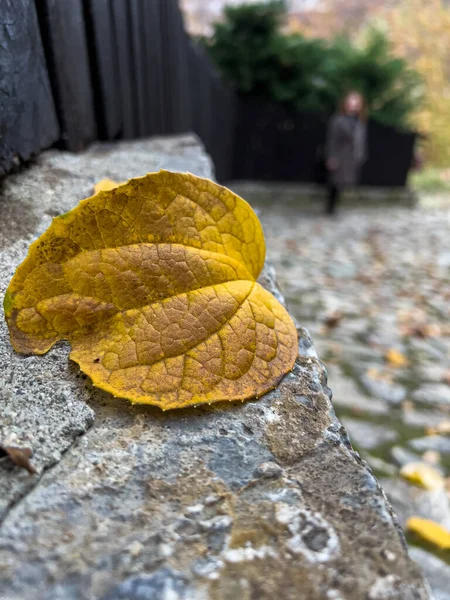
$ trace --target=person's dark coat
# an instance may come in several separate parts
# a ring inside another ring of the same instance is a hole
[[[327,135],[325,150],[325,158],[328,160],[332,158],[337,160],[337,167],[329,172],[329,181],[331,185],[341,188],[355,185],[358,183],[361,167],[366,160],[367,156],[366,143],[366,124],[358,118],[342,114],[338,114],[331,117],[328,124]]]

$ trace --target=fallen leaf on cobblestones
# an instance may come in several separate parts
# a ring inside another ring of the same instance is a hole
[[[404,400],[401,404],[401,406],[402,410],[406,412],[410,412],[414,410],[414,403],[410,400]]]
[[[37,469],[31,464],[30,459],[32,456],[32,450],[27,447],[6,446],[0,445],[0,458],[9,458],[13,463],[29,472],[29,474],[35,474]]]
[[[286,247],[286,249],[296,253],[298,252],[298,241],[294,239],[287,239],[285,243]]]
[[[445,420],[440,423],[435,427],[428,427],[426,430],[427,435],[444,434],[450,434],[450,421]]]
[[[390,349],[386,352],[385,357],[388,363],[393,367],[403,367],[408,365],[408,359],[400,352],[394,349]]]
[[[419,308],[418,304],[424,304],[423,300],[421,297],[420,300],[416,299],[417,305],[413,310],[407,311],[398,311],[397,317],[400,324],[400,331],[402,335],[420,337],[418,338],[438,337],[445,333],[439,324],[429,322],[429,316],[423,308]]]
[[[412,483],[419,485],[429,490],[443,489],[444,485],[444,479],[439,471],[421,462],[416,462],[414,463],[410,463],[403,466],[400,471],[400,475]]]
[[[441,329],[438,325],[425,323],[412,323],[408,324],[405,324],[401,329],[402,334],[407,336],[412,337],[412,336],[424,339],[430,337],[439,337],[441,334]]]
[[[424,540],[442,549],[450,549],[450,532],[445,528],[434,521],[417,517],[410,517],[406,523],[406,528],[417,535]]]
[[[327,327],[331,329],[337,326],[340,322],[342,320],[343,316],[342,312],[338,311],[336,311],[326,317],[324,321],[324,323]]]
[[[430,465],[439,465],[441,461],[441,455],[438,451],[434,450],[428,450],[424,452],[422,456],[422,460],[426,463]]]
[[[369,285],[375,282],[377,278],[372,275],[366,273],[362,273],[358,275],[357,274],[356,280],[361,282],[365,284],[369,284]]]
[[[68,339],[72,346],[71,357],[92,380],[95,386],[135,402],[157,405],[164,409],[225,400],[242,400],[261,395],[275,387],[283,375],[293,367],[297,354],[297,335],[294,323],[282,305],[256,281],[264,265],[265,245],[261,224],[249,205],[230,191],[212,182],[192,175],[160,171],[97,194],[83,201],[73,210],[54,219],[52,225],[30,248],[28,256],[18,268],[7,290],[4,305],[12,343],[17,352],[44,354],[59,340]]]
[[[379,369],[375,367],[372,367],[366,370],[366,376],[375,381],[382,381],[388,383],[392,383],[393,378],[391,374],[386,372],[384,372]]]

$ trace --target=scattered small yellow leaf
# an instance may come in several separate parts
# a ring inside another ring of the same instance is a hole
[[[413,463],[409,463],[403,466],[400,470],[400,475],[412,483],[420,485],[429,490],[434,490],[444,488],[444,479],[439,471],[421,462],[415,462]]]
[[[59,339],[69,340],[72,346],[71,357],[99,388],[138,403],[153,404],[165,409],[224,400],[243,400],[259,396],[272,389],[293,366],[298,352],[296,328],[285,308],[256,281],[265,261],[265,243],[261,224],[249,205],[229,190],[210,181],[188,174],[159,171],[87,198],[71,211],[54,219],[49,229],[31,245],[28,256],[18,268],[7,290],[4,306],[13,346],[20,353],[45,354]]]
[[[366,374],[368,377],[374,380],[382,380],[383,378],[381,373],[379,369],[375,367],[369,367],[371,368],[367,369]]]
[[[94,194],[97,194],[102,191],[109,191],[114,189],[121,185],[121,182],[119,182],[109,179],[106,178],[99,181],[94,185]]]
[[[449,434],[450,432],[450,421],[444,420],[434,427],[428,427],[426,430],[427,435],[444,434]]]
[[[406,412],[412,412],[414,409],[414,403],[410,400],[404,400],[403,402],[402,400],[401,406],[402,410]]]
[[[424,519],[420,517],[412,517],[407,520],[406,527],[408,530],[416,534],[426,541],[442,549],[450,549],[450,532],[445,528],[432,520]]]
[[[441,461],[441,455],[438,451],[434,450],[426,450],[422,455],[422,459],[426,464],[433,465],[438,465]]]
[[[369,378],[375,381],[381,381],[389,383],[393,382],[392,381],[392,375],[388,372],[384,372],[379,369],[375,367],[369,367],[371,368],[367,369],[366,374]]]
[[[408,365],[408,360],[402,353],[394,349],[390,349],[386,352],[385,357],[386,361],[393,367],[402,367]]]

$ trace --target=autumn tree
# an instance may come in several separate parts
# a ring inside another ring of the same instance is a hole
[[[422,76],[425,88],[425,100],[418,108],[413,116],[413,122],[419,130],[427,134],[426,153],[428,161],[437,166],[448,166],[450,161],[450,6],[442,0],[408,0],[395,6],[381,9],[377,13],[379,22],[387,31],[397,54],[405,58]]]
[[[389,39],[381,32],[374,30],[368,31],[366,36],[357,43],[342,35],[328,40],[286,31],[282,26],[286,16],[285,5],[280,1],[226,8],[223,21],[215,25],[213,36],[204,40],[205,47],[226,81],[242,96],[283,105],[288,108],[308,112],[330,113],[335,110],[339,100],[350,88],[362,92],[367,101],[372,118],[386,125],[406,129],[410,128],[410,112],[415,108],[419,81],[416,73],[410,68],[405,60],[393,55]]]
[[[289,25],[290,31],[297,31],[309,37],[331,38],[339,32],[352,40],[362,40],[368,28],[378,27],[383,30],[392,43],[393,50],[397,56],[404,58],[423,78],[423,98],[421,102],[417,97],[416,108],[410,120],[413,127],[426,135],[426,156],[429,162],[437,166],[448,166],[450,162],[450,3],[444,0],[366,0],[323,0],[315,10],[291,15]]]
[[[389,4],[396,3],[400,0],[322,0],[312,10],[293,11],[288,17],[288,28],[293,32],[297,31],[311,37],[316,37],[328,39],[333,37],[337,34],[345,35],[351,38],[365,26],[376,10]]]

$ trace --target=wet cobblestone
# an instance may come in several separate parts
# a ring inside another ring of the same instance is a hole
[[[274,197],[272,202],[256,207],[264,226],[269,257],[275,265],[280,284],[292,313],[311,333],[320,357],[327,368],[337,414],[348,427],[350,438],[354,446],[386,485],[388,496],[403,526],[412,514],[435,519],[442,525],[448,525],[450,517],[450,320],[450,204],[441,203],[438,208],[386,206],[365,208],[345,207],[336,218],[330,219],[316,211],[301,210],[291,203],[285,206]],[[429,464],[441,472],[444,486],[439,492],[424,490],[400,477],[399,455]],[[446,576],[450,591],[450,566],[435,585],[437,561],[423,559],[424,551],[429,555],[436,550],[429,547],[411,555],[419,557],[428,576],[437,597],[444,598],[440,591]],[[410,543],[417,547],[418,540],[408,537]],[[448,551],[443,560],[449,562]]]

